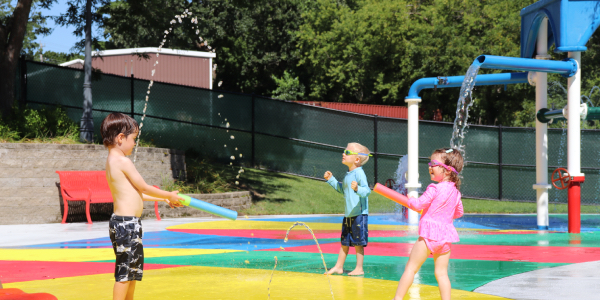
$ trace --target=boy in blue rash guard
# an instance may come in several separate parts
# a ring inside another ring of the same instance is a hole
[[[371,155],[368,148],[358,143],[349,143],[344,151],[342,163],[350,168],[343,181],[339,183],[329,170],[325,172],[324,177],[333,188],[340,193],[344,194],[345,200],[345,216],[342,223],[341,247],[336,265],[325,274],[344,274],[343,268],[350,246],[355,247],[357,259],[356,268],[347,275],[363,275],[364,247],[366,247],[368,242],[368,196],[371,192],[367,182],[367,178],[362,167],[368,160]]]

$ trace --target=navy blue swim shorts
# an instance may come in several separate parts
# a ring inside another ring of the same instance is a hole
[[[344,217],[342,226],[341,243],[344,246],[361,246],[366,247],[368,243],[368,215],[363,214],[353,217]]]

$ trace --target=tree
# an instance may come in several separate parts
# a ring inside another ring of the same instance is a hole
[[[305,87],[299,82],[298,77],[292,77],[294,76],[286,71],[285,70],[282,78],[278,78],[272,75],[272,79],[277,83],[277,89],[272,92],[272,97],[277,99],[284,100],[300,100],[303,98],[305,91]]]
[[[85,52],[86,16],[86,7],[89,2],[90,8],[90,25],[93,23],[102,24],[102,16],[99,10],[102,7],[109,4],[110,0],[69,0],[67,3],[68,7],[67,11],[54,18],[55,23],[62,26],[72,26],[76,29],[73,30],[73,35],[82,38],[75,45],[72,50],[76,52]],[[92,37],[91,41],[93,49],[103,49],[103,42],[98,39],[98,37]],[[99,36],[103,35],[101,31],[98,35]]]
[[[97,22],[101,19],[101,15],[97,11],[93,12],[99,6],[107,5],[110,0],[85,0],[85,7],[82,0],[72,0],[68,2],[69,7],[67,12],[54,19],[59,25],[74,25],[76,28],[74,32],[75,36],[82,36],[85,32],[85,39],[78,43],[80,49],[82,48],[81,44],[83,43],[83,48],[85,52],[84,68],[83,101],[83,111],[80,123],[80,138],[82,141],[93,142],[94,127],[92,113],[92,87],[91,83],[92,71],[91,54],[93,41],[91,32],[93,21]]]
[[[325,0],[318,0],[316,9],[308,11],[304,16],[305,21],[298,32],[298,42],[302,52],[300,63],[307,68],[310,80],[307,85],[309,96],[316,100],[404,105],[404,99],[412,82],[424,77],[451,76],[465,74],[467,69],[478,55],[487,54],[510,56],[519,56],[520,19],[519,10],[535,0],[503,1],[456,0],[417,1],[401,0],[366,0],[344,5]],[[479,87],[474,95],[476,104],[471,113],[475,120],[481,118],[483,123],[492,124],[498,119],[508,118],[524,97],[530,96],[530,89],[512,86],[505,91],[496,87]],[[422,107],[429,113],[440,107],[445,114],[452,115],[456,109],[457,91],[453,89],[439,89],[435,91],[424,91]],[[480,70],[480,74],[497,71]]]
[[[51,30],[42,26],[41,25],[46,18],[37,13],[31,19],[30,14],[32,6],[35,3],[41,7],[48,8],[55,0],[19,0],[14,8],[10,5],[12,1],[6,0],[0,0],[0,71],[0,106],[0,112],[6,117],[15,101],[15,76],[24,42],[28,36],[27,42],[31,42],[32,33],[48,34]]]
[[[170,21],[187,9],[198,19],[200,29],[197,34],[190,26],[175,24],[173,34],[167,38],[166,48],[201,51],[216,51],[217,55],[213,62],[218,65],[215,82],[222,81],[222,89],[226,90],[269,95],[278,87],[271,76],[282,77],[285,70],[301,77],[306,76],[297,66],[299,55],[296,45],[295,33],[302,21],[301,14],[312,3],[302,0],[258,0],[254,1],[222,0],[193,1],[175,0],[166,1],[150,0],[142,1],[125,0],[112,2],[100,11],[108,17],[102,21],[108,41],[107,48],[136,47],[157,47],[161,43],[164,31],[170,27]],[[198,35],[208,42],[204,44],[199,41]]]

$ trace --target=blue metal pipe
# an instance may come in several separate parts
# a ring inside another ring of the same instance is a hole
[[[451,76],[449,77],[438,77],[422,78],[416,81],[412,84],[408,94],[407,99],[419,98],[418,94],[424,89],[439,88],[461,87],[465,76]],[[493,85],[501,85],[523,83],[529,82],[527,78],[528,72],[522,73],[504,73],[480,75],[476,76],[476,86]]]
[[[562,61],[544,60],[525,58],[506,57],[502,56],[485,55],[481,55],[474,60],[473,65],[478,65],[483,68],[507,70],[522,71],[530,71],[550,73],[558,73],[566,77],[571,77],[577,72],[578,66],[577,62],[571,58],[566,59]]]

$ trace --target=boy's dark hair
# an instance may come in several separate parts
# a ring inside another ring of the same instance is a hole
[[[459,173],[462,171],[464,162],[463,157],[461,153],[458,149],[452,148],[442,148],[435,150],[432,154],[441,154],[441,162],[445,164],[454,168]],[[450,181],[455,183],[456,188],[460,190],[461,180],[461,176],[454,172],[450,171]]]
[[[135,120],[129,116],[121,113],[111,113],[102,121],[101,126],[100,132],[103,140],[103,144],[107,147],[115,144],[115,138],[122,132],[126,137],[131,134],[139,131],[139,126]]]

